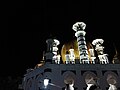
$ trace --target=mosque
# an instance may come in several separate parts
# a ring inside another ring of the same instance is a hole
[[[104,49],[105,47],[103,46],[104,40],[100,38],[93,40],[89,46],[86,42],[85,38],[86,32],[85,33],[86,24],[83,22],[77,22],[73,25],[72,29],[74,30],[76,39],[70,42],[64,44],[61,49],[61,51],[59,54],[59,50],[58,45],[60,45],[60,41],[55,38],[50,38],[46,40],[47,49],[46,50],[40,63],[35,66],[35,68],[31,69],[27,69],[27,71],[23,78],[22,87],[25,90],[120,90],[120,58],[118,58],[117,52],[113,59],[111,64],[108,59],[108,54],[104,54]]]

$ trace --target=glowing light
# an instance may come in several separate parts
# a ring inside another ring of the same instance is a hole
[[[86,90],[89,90],[91,86],[95,85],[93,84],[87,84],[87,86],[88,86]]]
[[[49,79],[44,79],[44,86],[47,87],[49,83]]]
[[[74,86],[73,88],[74,84],[70,84],[69,86],[70,90],[74,90]]]
[[[111,84],[109,84],[110,86],[108,90],[117,90],[116,86]]]
[[[61,57],[63,61],[64,65],[65,64],[66,58],[66,53],[68,50],[69,54],[71,52],[69,51],[71,48],[71,46],[73,50],[74,48],[74,51],[75,59],[79,59],[80,57],[79,58],[79,53],[77,41],[78,40],[74,39],[66,43],[62,46],[61,53]],[[74,62],[75,62],[75,61],[74,60]]]

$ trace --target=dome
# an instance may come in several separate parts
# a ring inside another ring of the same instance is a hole
[[[64,64],[65,60],[66,51],[67,52],[69,52],[69,49],[73,48],[74,49],[75,59],[79,59],[79,54],[77,41],[75,40],[71,40],[73,41],[70,41],[66,43],[62,46],[61,53],[62,59]]]
[[[78,44],[76,39],[74,39],[70,41],[65,43],[62,47],[61,52],[61,56],[64,64],[66,59],[65,58],[66,52],[69,52],[69,49],[72,49],[70,48],[74,49],[75,59],[80,59],[79,55]],[[88,49],[93,48],[92,44],[91,43],[87,43],[87,47]],[[89,52],[88,50],[88,54],[89,56]]]

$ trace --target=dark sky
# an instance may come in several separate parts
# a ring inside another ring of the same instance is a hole
[[[72,29],[72,25],[77,22],[81,21],[86,23],[87,24],[86,29],[86,41],[93,42],[91,41],[97,38],[102,38],[105,40],[104,43],[106,50],[105,52],[109,54],[109,58],[113,57],[114,53],[115,53],[113,45],[114,43],[119,52],[120,50],[120,38],[119,40],[120,32],[119,34],[120,27],[119,23],[120,19],[119,8],[119,3],[114,1],[105,2],[104,0],[79,0],[79,2],[74,0],[66,0],[66,2],[56,0],[55,2],[54,2],[50,0],[44,0],[34,1],[34,0],[31,2],[18,1],[16,2],[8,1],[7,6],[5,18],[6,22],[5,23],[5,28],[1,34],[0,52],[2,53],[1,56],[1,65],[0,67],[1,71],[1,75],[5,75],[6,76],[11,75],[16,76],[23,75],[26,71],[26,69],[31,68],[32,68],[41,60],[42,56],[42,52],[46,50],[46,45],[45,40],[51,35],[59,40],[60,42],[61,43],[59,47],[61,47],[65,42],[70,40],[74,37],[74,33],[75,33]]]

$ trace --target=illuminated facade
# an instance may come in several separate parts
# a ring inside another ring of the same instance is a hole
[[[24,75],[23,84],[23,89],[26,90],[120,90],[120,60],[119,60],[116,55],[113,59],[113,63],[109,63],[109,61],[107,55],[108,54],[104,54],[104,48],[102,45],[104,41],[103,39],[97,39],[93,40],[92,45],[93,45],[92,48],[88,48],[85,40],[85,36],[86,32],[84,31],[86,26],[86,24],[82,22],[77,22],[72,27],[75,32],[76,40],[74,43],[70,43],[63,45],[62,49],[61,50],[61,56],[58,52],[58,48],[57,46],[61,43],[56,39],[47,39],[46,41],[47,45],[47,49],[43,57],[45,59],[41,60],[41,63],[36,65],[34,69],[28,69],[26,74]],[[97,55],[96,57],[95,53],[96,51]],[[94,49],[93,47],[95,47],[95,51]]]

